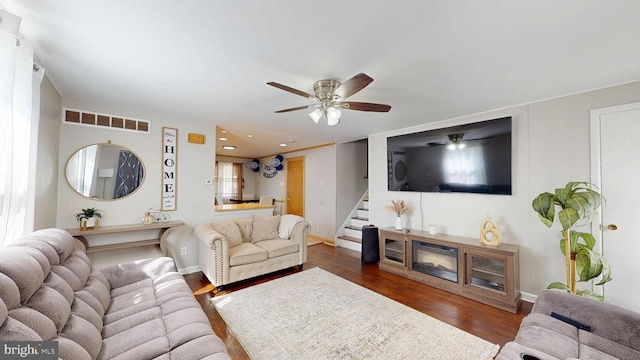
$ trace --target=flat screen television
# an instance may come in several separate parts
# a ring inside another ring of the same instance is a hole
[[[512,117],[504,117],[496,119],[450,127],[389,137],[387,139],[388,191],[439,192],[457,192],[512,195]]]

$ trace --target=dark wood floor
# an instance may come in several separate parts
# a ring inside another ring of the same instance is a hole
[[[308,262],[304,265],[304,269],[319,267],[334,274],[370,289],[433,317],[501,346],[515,337],[522,318],[531,311],[531,303],[523,302],[518,314],[514,314],[395,275],[378,269],[376,264],[361,265],[360,253],[347,249],[320,244],[308,247]],[[209,318],[213,329],[223,340],[231,357],[235,359],[250,359],[208,299],[214,296],[212,287],[202,273],[198,272],[184,276],[188,283]],[[253,285],[297,272],[297,268],[291,268],[263,278],[229,287],[223,293],[235,291]]]

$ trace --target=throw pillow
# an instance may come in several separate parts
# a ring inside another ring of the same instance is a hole
[[[242,236],[238,227],[234,220],[229,220],[222,222],[214,223],[210,226],[215,230],[225,237],[228,242],[229,247],[234,247],[242,243]]]
[[[253,224],[252,233],[251,238],[253,243],[265,240],[279,239],[278,229],[280,221],[280,215],[264,217],[254,215],[252,216]]]
[[[238,219],[240,220],[235,220],[238,227],[242,236],[242,242],[251,243],[252,231],[252,219]]]

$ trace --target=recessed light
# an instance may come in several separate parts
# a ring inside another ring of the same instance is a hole
[[[252,138],[255,136],[251,134],[248,134],[247,137]]]
[[[227,141],[229,139],[225,137],[220,137],[219,140],[223,141]]]
[[[278,145],[281,147],[285,147],[288,145],[286,143],[282,143]]]
[[[225,133],[225,134],[229,131],[225,130],[221,130],[221,133]]]
[[[233,150],[237,148],[234,146],[229,145],[225,145],[224,147],[223,145],[223,149],[228,150]]]

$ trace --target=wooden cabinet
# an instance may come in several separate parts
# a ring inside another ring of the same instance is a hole
[[[429,285],[454,293],[512,312],[517,312],[521,299],[519,287],[519,246],[503,243],[498,246],[484,245],[477,239],[442,234],[431,235],[427,232],[411,230],[407,233],[390,228],[380,229],[380,246],[381,254],[380,269],[398,274]]]
[[[388,233],[381,239],[380,246],[381,246],[380,253],[381,254],[380,267],[385,269],[391,272],[395,272],[399,271],[403,274],[407,269],[407,242],[406,237],[393,233]]]

